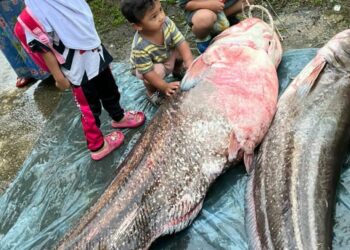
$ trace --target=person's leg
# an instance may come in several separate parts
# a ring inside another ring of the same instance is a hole
[[[81,118],[82,126],[87,142],[87,146],[90,151],[97,151],[102,148],[104,144],[104,140],[103,135],[100,129],[100,123],[99,116],[101,113],[101,106],[93,84],[90,82],[88,82],[82,86],[73,86],[72,91],[77,105],[80,110],[81,114]]]
[[[212,39],[211,32],[215,23],[217,19],[217,14],[214,12],[210,10],[206,9],[201,9],[196,11],[195,11],[193,15],[191,20],[192,26],[192,31],[195,36],[196,36],[196,40],[197,48],[200,53],[203,53],[209,45]]]
[[[135,73],[136,73],[136,77],[142,80],[146,89],[146,96],[149,102],[155,106],[159,106],[163,101],[164,97],[159,91],[158,89],[157,89],[146,80],[141,73],[136,70]],[[154,70],[163,80],[167,74],[166,71],[165,66],[162,64],[154,64]]]
[[[150,84],[149,84],[147,80],[145,80],[142,74],[136,69],[134,70],[134,74],[138,79],[142,80],[144,85],[146,89],[146,93],[147,95],[151,95],[153,93],[157,91],[157,89]]]
[[[3,54],[12,68],[18,76],[16,83],[16,87],[23,87],[31,82],[36,81],[32,78],[32,74],[29,68],[28,69],[23,58],[26,54],[24,50],[20,51],[21,50],[21,46],[9,32],[13,32],[8,30],[7,24],[3,24],[6,26],[0,28],[0,47]],[[16,43],[18,44],[16,48]],[[19,53],[23,53],[22,55]]]
[[[28,84],[36,81],[36,79],[46,79],[49,75],[48,73],[41,70],[24,50],[19,42],[15,36],[13,31],[17,19],[12,17],[18,16],[22,10],[24,6],[23,1],[8,1],[8,5],[0,5],[0,48],[18,77],[16,84],[17,87],[22,87]]]
[[[108,67],[97,75],[93,80],[98,98],[101,100],[103,107],[108,113],[111,118],[116,121],[120,121],[124,116],[124,109],[120,105],[120,94],[114,78],[111,71],[109,67]]]
[[[179,52],[175,49],[170,52],[170,56],[168,60],[164,63],[165,70],[167,75],[171,73],[172,73],[174,77],[179,79],[180,80],[181,80],[184,74],[183,60]]]
[[[101,105],[97,93],[95,86],[96,85],[93,81],[95,77],[82,86],[73,86],[72,91],[76,102],[81,112],[81,120],[83,129],[87,142],[87,146],[91,153],[91,158],[94,160],[100,160],[106,156],[119,147],[123,143],[124,137],[123,133],[120,131],[114,131],[104,137],[100,129],[100,123],[99,116],[101,112]]]
[[[226,29],[230,27],[230,25],[229,21],[226,16],[224,12],[221,12],[217,14],[217,21],[214,23],[212,31],[212,36],[216,36],[217,35]]]
[[[182,59],[178,51],[175,49],[170,51],[170,55],[168,59],[163,63],[165,71],[165,74],[168,75],[174,72],[175,66],[176,61],[178,60],[182,60]]]
[[[192,22],[192,31],[195,36],[199,39],[203,39],[207,37],[210,33],[213,27],[213,26],[217,19],[217,17],[216,13],[210,10],[206,9],[202,9],[198,10],[193,14],[191,22]]]
[[[113,128],[135,128],[143,124],[145,119],[145,115],[141,112],[131,111],[124,113],[124,109],[120,105],[120,94],[114,78],[111,71],[109,67],[104,70],[96,77],[94,78],[94,82],[97,92],[98,96],[102,103],[102,105],[112,119],[112,123],[111,124]]]
[[[145,86],[147,93],[148,96],[150,96],[157,92],[158,90],[145,79],[144,78],[142,74],[136,70],[136,77],[142,80]],[[153,69],[163,80],[167,74],[165,67],[163,64],[154,64],[154,69]]]

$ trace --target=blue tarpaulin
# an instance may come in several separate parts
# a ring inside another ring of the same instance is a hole
[[[128,129],[122,130],[126,136],[125,142],[121,148],[102,161],[98,162],[91,161],[81,127],[79,112],[75,105],[70,93],[65,93],[43,132],[14,180],[6,191],[0,198],[0,249],[52,249],[57,242],[79,219],[100,196],[108,185],[118,173],[118,167],[141,135],[145,126],[132,130]],[[230,169],[220,177],[216,181],[209,191],[202,210],[197,218],[191,226],[179,233],[159,239],[150,248],[155,249],[248,249],[244,218],[245,192],[246,183],[248,179],[243,167],[236,167]],[[145,90],[142,83],[130,74],[129,65],[125,63],[117,63],[112,65],[113,73],[116,79],[122,96],[121,102],[126,111],[132,109],[145,111],[147,118],[147,124],[157,110],[145,99]],[[338,187],[334,229],[333,249],[347,249],[350,244],[350,159],[344,166]],[[286,52],[278,71],[279,75],[281,93],[291,81],[314,56],[317,49],[303,49]],[[102,124],[102,129],[105,134],[112,131],[107,114],[103,113],[101,118]]]

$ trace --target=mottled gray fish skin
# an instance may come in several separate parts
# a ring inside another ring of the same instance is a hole
[[[79,222],[79,226],[69,233],[60,244],[59,249],[145,249],[149,247],[153,240],[161,235],[178,231],[189,225],[199,212],[204,198],[210,185],[222,172],[228,166],[225,152],[232,127],[225,116],[209,108],[206,102],[212,86],[203,83],[188,91],[181,93],[170,102],[162,106],[122,166],[117,176],[97,203],[85,217]],[[197,105],[200,101],[202,105]]]
[[[268,128],[275,113],[278,93],[278,81],[276,67],[280,62],[282,51],[278,38],[269,25],[256,18],[247,18],[238,24],[224,31],[204,54],[197,58],[189,68],[182,82],[182,86],[190,85],[187,92],[180,93],[160,108],[123,164],[119,167],[120,171],[98,201],[76,226],[60,243],[59,249],[146,249],[159,236],[181,230],[192,222],[201,209],[204,198],[210,185],[228,166],[227,155],[231,155],[230,160],[239,161],[239,149],[248,154],[245,160],[250,166],[255,146],[260,143]]]
[[[251,249],[332,249],[332,218],[335,202],[336,186],[349,142],[350,134],[350,30],[346,30],[336,36],[320,50],[317,57],[326,61],[325,66],[311,89],[302,83],[297,87],[291,85],[282,96],[278,104],[278,109],[273,122],[260,148],[255,163],[255,169],[251,176],[247,189],[247,228]]]

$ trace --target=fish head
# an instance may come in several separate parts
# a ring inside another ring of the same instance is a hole
[[[269,56],[271,60],[277,68],[281,60],[282,56],[282,47],[278,36],[271,26],[262,20],[258,18],[247,18],[242,21],[238,24],[231,27],[227,29],[213,39],[212,46],[224,45],[225,46],[247,46],[256,49],[260,50],[264,50]]]
[[[245,47],[249,47],[253,49],[265,51],[277,69],[282,57],[282,47],[279,39],[277,35],[269,25],[262,20],[257,18],[248,18],[225,30],[213,39],[213,42],[203,54],[196,58],[187,71],[187,72],[181,83],[181,89],[186,91],[203,81],[203,79],[212,72],[213,65],[225,64],[228,66],[236,61],[239,56],[239,52]]]
[[[350,73],[350,28],[339,33],[332,38],[323,48],[319,50],[318,54],[325,58],[327,62],[335,67],[340,70],[343,71]]]

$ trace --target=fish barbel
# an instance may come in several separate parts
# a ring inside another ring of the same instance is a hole
[[[119,173],[97,202],[70,233],[60,242],[59,249],[147,249],[154,240],[160,236],[178,231],[190,224],[199,212],[208,189],[215,179],[230,165],[226,154],[229,142],[236,139],[234,147],[238,152],[239,145],[249,148],[251,156],[255,146],[266,132],[275,111],[277,101],[278,87],[276,68],[281,56],[281,47],[277,37],[268,25],[259,19],[252,18],[245,20],[224,32],[205,53],[198,58],[189,69],[183,81],[183,86],[191,87],[189,91],[185,91],[178,94],[168,102],[162,105],[125,161],[121,164]],[[220,41],[230,39],[230,47]],[[241,39],[243,35],[247,35],[247,39]],[[246,42],[240,45],[239,39]],[[251,28],[256,30],[252,36]],[[231,35],[238,38],[232,40]],[[239,36],[235,35],[239,31]]]
[[[259,150],[254,169],[247,187],[247,228],[251,249],[332,249],[332,216],[334,208],[336,187],[341,167],[344,162],[350,138],[350,29],[338,34],[319,50],[316,56],[301,72],[281,96],[274,120]]]

